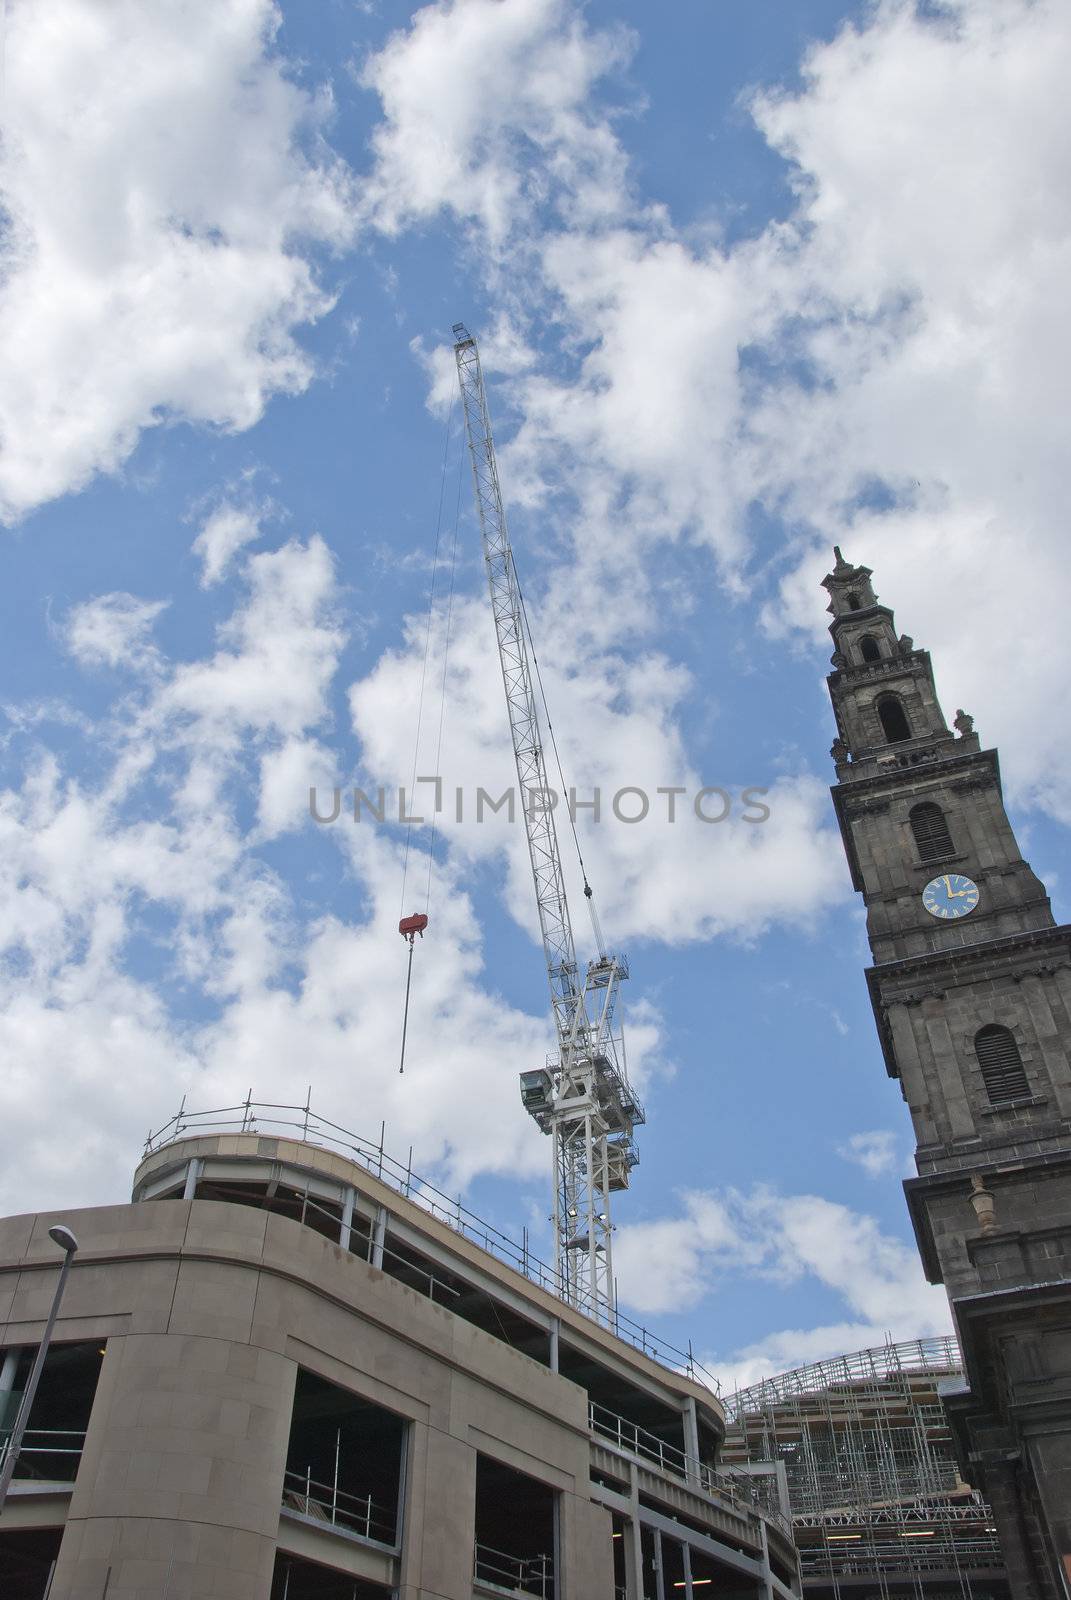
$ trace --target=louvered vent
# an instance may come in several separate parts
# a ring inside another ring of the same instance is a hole
[[[975,1046],[989,1100],[994,1105],[1029,1097],[1030,1090],[1017,1044],[1010,1030],[1000,1025],[990,1025],[980,1030],[975,1037]]]
[[[944,859],[953,854],[954,848],[943,811],[935,803],[924,803],[912,809],[909,819],[921,862],[931,862]]]

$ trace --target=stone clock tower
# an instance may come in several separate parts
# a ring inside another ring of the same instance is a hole
[[[866,977],[888,1073],[898,1079],[915,1127],[917,1175],[904,1185],[926,1275],[946,1286],[964,1354],[967,1388],[945,1397],[965,1471],[992,1504],[1016,1600],[1065,1600],[1071,1593],[1071,926],[1056,926],[1044,886],[1023,859],[1003,806],[997,753],[981,748],[970,717],[959,711],[950,730],[937,700],[929,654],[895,631],[893,612],[877,602],[869,569],[848,564],[837,549],[834,570],[826,579],[835,650],[828,684],[837,723],[833,797],[854,885],[863,895],[874,962]]]

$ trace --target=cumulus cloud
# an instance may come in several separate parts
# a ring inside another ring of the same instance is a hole
[[[81,0],[16,0],[6,19],[5,135],[0,160],[0,185],[6,216],[0,331],[6,354],[0,392],[0,514],[9,521],[124,464],[143,430],[174,419],[239,430],[256,423],[272,393],[296,393],[308,385],[314,368],[294,334],[332,304],[310,264],[312,247],[343,247],[353,235],[351,176],[323,140],[331,102],[294,84],[272,44],[280,17],[271,0],[201,0],[177,9],[129,0],[103,7]]]
[[[545,1058],[550,1023],[503,1002],[484,970],[480,925],[461,875],[441,862],[435,885],[435,935],[419,951],[406,1075],[396,1070],[406,951],[396,929],[401,872],[398,833],[316,829],[307,812],[309,780],[323,769],[331,714],[326,694],[344,641],[332,558],[314,535],[245,557],[235,607],[205,659],[175,663],[161,655],[100,726],[87,729],[97,749],[91,775],[40,747],[32,720],[21,731],[21,773],[0,797],[0,1051],[10,1067],[0,1082],[0,1115],[10,1152],[0,1182],[4,1209],[118,1198],[148,1121],[164,1122],[185,1093],[197,1104],[234,1104],[250,1086],[265,1099],[296,1103],[309,1083],[334,1118],[372,1135],[385,1117],[394,1148],[417,1147],[423,1165],[457,1187],[479,1172],[543,1173],[547,1148],[520,1105],[515,1078],[501,1063],[525,1065]],[[79,612],[80,661],[128,661],[157,602],[107,596]],[[350,893],[333,914],[270,866],[258,846],[300,826]],[[640,1053],[658,1034],[650,1021],[639,1032]]]
[[[463,220],[477,220],[496,246],[530,220],[549,196],[561,208],[565,195],[586,214],[613,212],[626,165],[619,145],[603,119],[585,110],[595,80],[629,55],[630,39],[623,29],[591,32],[567,0],[516,0],[508,7],[491,0],[457,0],[453,5],[427,5],[364,64],[360,81],[380,96],[384,116],[373,135],[374,166],[362,198],[362,209],[387,234],[447,209]],[[549,170],[555,175],[553,192],[545,180]]]
[[[619,125],[606,107],[606,81],[623,56],[575,13],[545,2],[511,8],[512,23],[480,0],[423,10],[364,71],[384,102],[371,183],[384,227],[460,209],[493,247],[488,282],[495,317],[506,317],[529,358],[505,364],[498,387],[521,422],[502,459],[517,505],[567,508],[568,585],[598,581],[608,602],[587,627],[649,629],[659,545],[682,538],[709,547],[733,593],[784,575],[765,612],[769,630],[820,642],[825,621],[818,585],[834,540],[875,566],[883,598],[898,605],[901,626],[936,649],[945,702],[978,710],[984,736],[1001,742],[1012,795],[1067,819],[1071,758],[1048,699],[1052,671],[1071,668],[1071,646],[1060,620],[1071,598],[1064,546],[1062,387],[1070,357],[1071,205],[1064,176],[1071,156],[1064,87],[1071,62],[1071,14],[1056,0],[948,0],[939,7],[887,0],[807,54],[796,91],[763,90],[750,103],[755,125],[784,161],[795,199],[788,217],[732,244],[678,230],[666,209],[634,199]],[[469,55],[475,37],[491,46],[495,138],[482,142],[481,78],[452,74],[448,112],[416,129],[432,48]],[[533,89],[548,38],[567,52],[550,117]],[[560,337],[555,359],[535,358],[534,325],[551,314]],[[1016,672],[990,644],[1029,613],[1031,629],[1016,632]],[[599,153],[581,204],[575,174],[587,146]],[[521,184],[516,150],[529,155]]]
[[[861,1167],[868,1177],[876,1178],[894,1170],[896,1163],[896,1135],[887,1129],[854,1134],[842,1145],[838,1147],[838,1153],[846,1160]]]
[[[567,804],[572,789],[589,877],[599,897],[600,912],[616,938],[655,937],[673,945],[723,933],[757,938],[773,923],[803,924],[847,893],[838,844],[828,817],[828,789],[809,774],[779,777],[769,786],[750,784],[748,774],[697,772],[681,730],[684,703],[693,686],[687,673],[660,653],[611,654],[578,640],[570,618],[549,606],[533,617],[566,780],[564,790],[555,772],[560,843],[571,881],[574,873]],[[519,923],[535,929],[530,869],[518,798],[513,825],[504,811],[477,820],[475,798],[478,787],[496,798],[517,784],[506,730],[493,626],[485,600],[454,601],[448,676],[444,810],[437,826],[459,862],[506,856],[508,905]],[[372,782],[394,794],[411,779],[412,729],[401,708],[417,704],[425,650],[424,622],[410,618],[405,647],[388,653],[349,691],[353,723]],[[436,695],[422,742],[421,773],[434,769],[438,700]],[[445,633],[433,628],[427,670],[429,683],[441,680]],[[454,798],[459,788],[468,799],[459,823]]]
[[[250,592],[220,631],[221,648],[210,659],[178,667],[164,692],[162,706],[169,712],[187,716],[226,739],[243,731],[297,735],[326,716],[326,697],[342,642],[332,556],[322,538],[314,535],[305,543],[294,539],[282,548],[253,555],[245,566]]]
[[[201,587],[210,587],[221,581],[230,567],[234,557],[242,548],[260,537],[260,519],[257,511],[247,506],[224,503],[217,507],[206,517],[194,542],[193,549],[202,561]]]
[[[1071,669],[1071,647],[1059,622],[1071,597],[1066,560],[1060,389],[1071,351],[1067,298],[1071,252],[1071,204],[1065,180],[1071,145],[1061,88],[1071,61],[1071,20],[1065,7],[1043,1],[994,0],[984,5],[951,4],[926,17],[907,4],[884,4],[865,29],[848,28],[809,58],[801,92],[757,100],[758,125],[793,165],[805,238],[793,259],[787,285],[805,314],[788,348],[809,372],[808,393],[785,379],[763,398],[753,424],[790,514],[822,532],[821,548],[806,541],[770,612],[770,623],[818,633],[822,620],[812,586],[826,569],[830,539],[875,567],[878,588],[906,631],[936,650],[944,703],[977,710],[984,738],[1000,742],[1013,795],[1068,819],[1068,753],[1046,701],[1051,672]],[[1016,672],[1010,673],[990,643],[1029,611],[1032,626],[1016,632]]]
[[[615,1236],[614,1263],[623,1302],[643,1313],[660,1313],[699,1305],[716,1287],[723,1293],[728,1282],[742,1289],[750,1277],[787,1285],[805,1281],[828,1290],[850,1315],[835,1324],[811,1330],[781,1330],[740,1351],[714,1351],[703,1363],[729,1384],[750,1382],[763,1374],[893,1338],[917,1337],[949,1330],[949,1311],[943,1290],[926,1282],[914,1248],[883,1233],[874,1218],[813,1194],[784,1195],[761,1184],[751,1190],[694,1191],[683,1194],[680,1214],[620,1228]]]
[[[117,592],[97,597],[72,608],[66,619],[64,631],[68,648],[77,661],[85,666],[144,668],[154,659],[155,651],[150,635],[155,619],[166,607],[166,602],[141,600],[127,593]]]

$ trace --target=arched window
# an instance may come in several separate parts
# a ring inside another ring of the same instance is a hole
[[[878,702],[877,710],[886,738],[890,743],[907,740],[912,737],[910,727],[901,701],[895,696],[886,696]]]
[[[939,806],[931,801],[914,806],[909,815],[909,820],[921,861],[925,863],[943,859],[953,854],[954,848],[944,813]]]
[[[983,1027],[976,1033],[974,1044],[990,1104],[997,1105],[1023,1098],[1029,1097],[1030,1091],[1018,1046],[1012,1033],[1007,1027],[994,1024]]]
[[[853,611],[861,609],[861,604],[859,596],[855,592],[848,594],[847,601],[848,608]]]
[[[865,635],[859,641],[860,658],[865,662],[873,662],[881,659],[881,650],[877,640],[873,636]]]

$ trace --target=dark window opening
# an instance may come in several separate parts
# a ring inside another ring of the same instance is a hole
[[[44,1600],[62,1537],[62,1528],[11,1531],[0,1535],[0,1592],[6,1600]]]
[[[663,1534],[661,1542],[663,1577],[663,1587],[667,1595],[678,1595],[685,1587],[685,1570],[683,1546],[675,1539]]]
[[[993,1024],[980,1029],[975,1037],[975,1049],[989,1100],[994,1105],[1029,1097],[1030,1090],[1019,1048],[1013,1035],[1007,1027]]]
[[[877,710],[886,739],[890,743],[908,740],[913,736],[901,701],[894,696],[888,696],[878,702]]]
[[[858,593],[852,592],[847,597],[847,604],[849,609],[853,611],[861,609],[861,601]]]
[[[925,802],[914,807],[909,814],[909,821],[921,861],[927,863],[946,858],[954,853],[954,847],[943,810],[933,802]]]
[[[480,1454],[477,1459],[475,1526],[475,1578],[518,1596],[535,1596],[539,1600],[553,1600],[556,1594],[555,1567],[555,1492],[551,1487]]]
[[[641,1560],[642,1564],[641,1587],[643,1600],[654,1600],[658,1592],[657,1572],[658,1568],[657,1545],[654,1532],[650,1527],[641,1526]]]
[[[333,1530],[393,1547],[397,1541],[402,1460],[406,1428],[405,1419],[303,1369],[297,1379],[284,1484],[283,1507],[331,1526]]]
[[[626,1542],[629,1537],[629,1526],[621,1516],[615,1513],[612,1516],[612,1531],[611,1535],[614,1572],[614,1592],[615,1600],[627,1600],[627,1571]]]
[[[692,1578],[696,1598],[713,1595],[737,1597],[737,1600],[757,1600],[763,1592],[761,1585],[750,1582],[745,1575],[711,1558],[708,1554],[693,1547],[689,1552]]]
[[[72,1483],[76,1478],[98,1382],[104,1347],[99,1341],[80,1344],[52,1344],[48,1352],[14,1472],[15,1480]],[[20,1351],[10,1392],[0,1395],[0,1441],[7,1440],[38,1349],[34,1345]]]
[[[276,1556],[270,1600],[391,1600],[394,1590],[311,1561],[279,1551]]]
[[[859,641],[860,658],[865,662],[874,662],[881,659],[881,650],[877,639],[869,635],[865,635]]]

